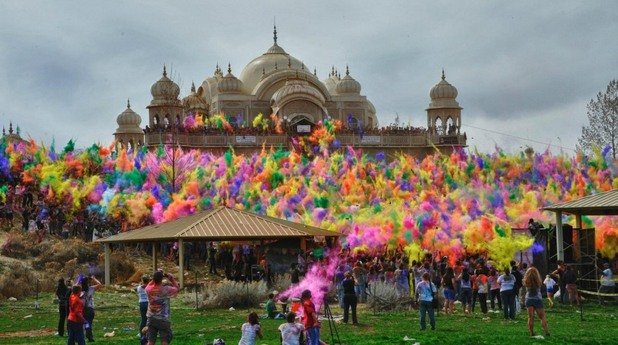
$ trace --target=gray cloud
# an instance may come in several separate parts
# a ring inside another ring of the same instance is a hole
[[[573,148],[585,121],[585,103],[616,77],[618,49],[614,42],[618,32],[618,23],[613,17],[618,9],[616,1],[581,2],[567,1],[547,5],[533,1],[515,2],[419,2],[399,1],[360,3],[352,1],[322,1],[291,3],[286,1],[166,2],[162,1],[56,2],[33,1],[0,3],[0,65],[0,122],[5,125],[11,120],[34,138],[48,142],[54,137],[61,146],[70,138],[76,138],[80,146],[111,142],[117,114],[124,110],[126,98],[131,98],[134,108],[146,122],[151,85],[159,78],[164,62],[186,95],[192,80],[199,83],[212,74],[216,63],[226,66],[229,61],[237,77],[248,62],[264,52],[272,42],[272,19],[277,16],[280,45],[311,68],[315,67],[323,80],[333,64],[342,72],[347,62],[353,75],[362,85],[364,94],[375,104],[382,124],[391,123],[398,112],[402,121],[424,126],[429,89],[439,80],[441,67],[446,69],[447,80],[459,89],[459,103],[464,107],[463,120],[471,146],[490,151],[495,143],[512,151],[528,144],[542,151],[549,143]],[[529,141],[495,133],[518,134]]]

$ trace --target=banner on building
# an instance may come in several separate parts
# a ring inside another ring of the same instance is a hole
[[[256,136],[236,136],[236,144],[256,144],[257,140],[256,141]]]
[[[361,137],[361,143],[364,144],[380,144],[381,142],[381,137],[379,136],[365,136]]]

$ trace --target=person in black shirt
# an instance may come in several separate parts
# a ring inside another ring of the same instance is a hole
[[[578,280],[576,271],[569,265],[566,266],[566,271],[563,276],[563,280],[567,290],[569,302],[572,306],[574,303],[579,307],[580,300],[578,291],[577,286],[577,280]]]
[[[300,271],[298,268],[298,264],[296,263],[292,263],[291,266],[291,284],[298,284],[300,280]]]
[[[68,298],[70,290],[65,283],[65,281],[63,278],[59,278],[57,287],[56,292],[56,296],[58,300],[59,312],[59,318],[57,332],[57,336],[63,337],[65,328],[65,321],[67,317],[68,305]]]
[[[351,308],[352,316],[352,321],[354,325],[358,324],[356,309],[357,309],[357,296],[355,292],[355,282],[350,271],[345,273],[345,278],[342,283],[344,295],[343,302],[344,300],[344,313],[343,322],[348,323],[349,311]]]

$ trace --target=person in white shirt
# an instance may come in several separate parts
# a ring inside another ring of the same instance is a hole
[[[296,316],[295,312],[289,312],[286,317],[286,323],[280,325],[278,328],[281,333],[281,345],[300,345],[300,340],[302,333],[303,335],[304,326],[300,323],[295,322]]]
[[[256,338],[262,339],[263,337],[259,320],[257,313],[253,312],[248,315],[248,321],[243,324],[241,328],[242,336],[238,344],[241,345],[256,345]]]
[[[613,279],[613,273],[610,267],[609,263],[605,263],[603,268],[604,268],[600,277],[600,284],[599,293],[611,294],[614,293],[615,289],[615,282]],[[604,301],[604,297],[600,300]]]
[[[422,276],[422,280],[416,287],[415,293],[418,303],[419,301],[420,325],[420,330],[426,330],[426,324],[425,317],[428,312],[429,315],[431,330],[435,330],[436,322],[435,324],[434,309],[432,302],[436,295],[437,290],[434,284],[430,280],[430,274],[426,271]]]
[[[557,284],[555,280],[548,274],[545,279],[543,283],[546,287],[547,297],[550,307],[553,307],[554,302],[553,304],[554,286]]]

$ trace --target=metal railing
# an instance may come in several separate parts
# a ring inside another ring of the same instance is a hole
[[[149,133],[145,135],[145,142],[147,146],[154,146],[162,144],[175,144],[185,147],[194,147],[198,148],[238,146],[239,147],[253,147],[286,145],[291,142],[289,134],[254,135],[212,134],[188,133],[176,133],[173,138],[167,133]],[[467,143],[463,135],[441,135],[421,133],[407,135],[381,134],[367,134],[363,135],[349,134],[342,134],[336,135],[336,139],[340,142],[341,146],[368,147],[421,147],[433,145],[440,146],[462,146]]]

